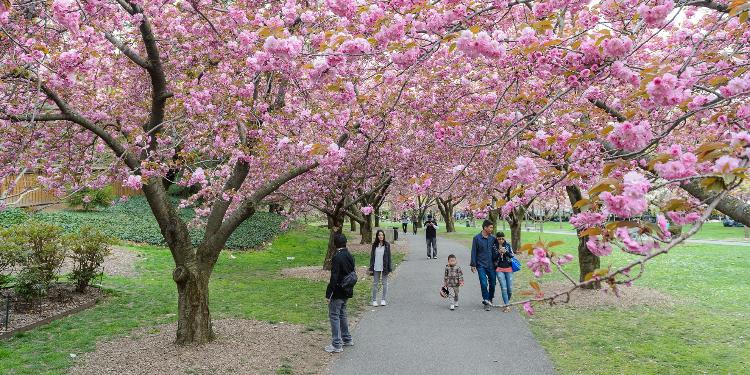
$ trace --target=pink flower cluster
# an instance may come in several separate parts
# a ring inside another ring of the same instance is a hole
[[[356,12],[357,5],[355,0],[326,0],[326,3],[333,13],[341,17],[349,18]]]
[[[574,256],[570,254],[565,254],[565,255],[559,258],[557,262],[559,265],[563,265],[568,263],[572,261],[574,258]]]
[[[539,172],[539,171],[532,158],[520,156],[515,159],[516,168],[508,172],[508,178],[514,182],[521,184],[529,184],[535,181]]]
[[[598,212],[581,212],[570,217],[570,223],[575,227],[579,229],[587,229],[593,227],[597,227],[603,224],[606,218],[605,214]]]
[[[551,273],[550,260],[545,249],[539,248],[535,248],[533,251],[533,258],[527,262],[527,265],[532,271],[536,277],[540,277],[544,273]]]
[[[738,95],[750,91],[750,78],[746,77],[735,77],[728,82],[725,86],[721,87],[719,91],[722,95],[726,97],[730,97]]]
[[[692,224],[698,221],[701,217],[698,212],[683,212],[671,211],[666,214],[672,222],[679,225],[683,225]]]
[[[204,172],[203,168],[198,167],[193,171],[187,184],[189,186],[196,185],[194,184],[206,185],[209,183],[208,182]]]
[[[475,34],[468,30],[464,30],[456,41],[458,49],[466,55],[473,58],[482,56],[484,57],[497,59],[505,55],[505,50],[498,41],[494,40],[489,34],[483,31]]]
[[[415,47],[402,52],[394,52],[390,54],[392,62],[402,68],[410,66],[417,62],[419,55],[419,48]]]
[[[590,236],[586,244],[588,250],[593,254],[600,257],[610,255],[612,251],[611,245],[607,242],[602,240],[601,236]]]
[[[652,27],[661,27],[663,24],[665,19],[673,9],[674,5],[671,0],[665,0],[662,4],[654,6],[649,6],[645,4],[640,5],[637,10],[642,19],[644,20],[647,26]]]
[[[646,90],[653,102],[659,105],[666,106],[671,106],[676,105],[682,102],[686,96],[685,94],[685,90],[679,87],[678,78],[670,73],[666,73],[661,77],[656,77],[647,85]]]
[[[374,212],[374,208],[370,205],[362,207],[360,211],[362,212],[362,214],[366,216],[371,214]]]
[[[623,227],[618,227],[615,232],[616,237],[621,241],[627,251],[631,253],[644,254],[648,254],[653,247],[653,242],[649,243],[642,243],[634,239],[630,235],[629,228]]]
[[[659,162],[654,165],[654,169],[659,175],[661,177],[668,180],[691,177],[697,174],[696,170],[697,158],[695,154],[688,152],[683,153],[680,145],[672,145],[670,153],[677,160],[671,160],[664,163]]]
[[[605,56],[615,58],[619,58],[624,56],[628,54],[633,46],[633,41],[628,37],[624,36],[620,38],[615,38],[607,39],[602,42],[602,45]]]
[[[605,204],[609,213],[622,217],[628,218],[642,213],[647,207],[647,202],[645,196],[649,189],[650,183],[644,176],[637,172],[631,171],[624,175],[622,187],[624,191],[619,195],[615,195],[607,191],[601,193],[600,198]]]
[[[356,39],[346,41],[342,43],[338,50],[339,53],[348,54],[364,54],[369,53],[371,49],[371,45],[366,39],[362,38],[354,38]]]
[[[724,155],[715,161],[713,172],[721,174],[729,173],[734,170],[738,168],[740,164],[740,160],[734,157],[728,155]]]
[[[613,130],[608,135],[607,140],[613,144],[616,148],[627,151],[636,151],[641,149],[647,145],[652,140],[653,136],[651,132],[651,128],[650,124],[646,119],[639,122],[632,122],[628,121],[616,124]]]
[[[73,32],[79,28],[80,16],[77,8],[77,4],[75,0],[55,0],[52,5],[52,11],[54,20],[61,25]]]
[[[142,177],[139,175],[129,175],[123,182],[123,186],[136,190],[140,190],[142,186]]]
[[[295,36],[291,36],[287,38],[277,38],[274,36],[269,36],[264,43],[264,50],[268,53],[275,56],[285,58],[293,58],[299,55],[302,51],[302,40]]]
[[[629,83],[633,86],[639,86],[640,82],[640,79],[637,73],[632,70],[628,68],[620,61],[617,61],[612,64],[611,68],[611,72],[614,77],[623,82]]]
[[[658,215],[657,216],[657,224],[659,228],[661,231],[662,236],[665,238],[670,238],[671,236],[671,232],[669,232],[668,227],[668,223],[664,215],[660,214]]]

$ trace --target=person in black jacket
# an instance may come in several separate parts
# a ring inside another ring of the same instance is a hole
[[[373,242],[370,256],[369,273],[373,275],[372,296],[371,295],[372,306],[378,306],[377,297],[379,282],[382,286],[382,298],[380,302],[380,306],[386,306],[386,302],[388,287],[388,276],[391,271],[391,252],[390,245],[385,239],[385,235],[383,230],[376,231],[376,241]]]
[[[428,218],[424,225],[426,234],[427,252],[428,259],[437,259],[437,251],[436,240],[437,230],[438,226],[436,221],[434,220],[432,216],[428,216]]]
[[[341,283],[345,276],[349,274],[355,270],[355,264],[354,259],[346,247],[347,239],[343,234],[339,233],[334,236],[334,244],[337,250],[332,260],[332,264],[330,280],[326,292],[326,297],[329,307],[329,318],[331,326],[332,336],[332,344],[325,347],[326,352],[333,353],[339,353],[343,351],[343,346],[353,346],[352,338],[349,332],[346,310],[346,305],[349,298],[353,297],[353,288],[345,288],[341,287]]]
[[[510,243],[505,240],[505,236],[503,232],[498,232],[496,235],[497,245],[495,254],[493,256],[493,260],[498,281],[501,287],[503,301],[506,306],[503,311],[507,312],[511,311],[508,305],[512,296],[512,284],[513,278],[512,263],[512,259],[515,255],[511,246]]]

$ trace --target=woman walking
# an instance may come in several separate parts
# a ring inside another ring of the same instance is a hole
[[[509,304],[512,294],[512,282],[513,278],[512,261],[514,254],[513,250],[510,244],[505,240],[503,232],[498,232],[496,235],[498,253],[495,258],[495,263],[497,278],[501,287],[503,303],[506,305],[502,312],[509,312],[511,308],[507,306]]]
[[[378,306],[377,297],[379,284],[382,285],[382,297],[380,302],[380,306],[386,306],[387,290],[388,276],[391,271],[391,250],[390,245],[385,239],[385,235],[383,230],[376,231],[376,239],[372,246],[370,259],[369,272],[373,275],[372,298],[372,306]]]

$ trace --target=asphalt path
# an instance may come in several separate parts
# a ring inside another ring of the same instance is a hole
[[[330,370],[332,375],[367,374],[432,374],[533,374],[538,375],[555,374],[554,368],[546,353],[533,336],[524,318],[515,310],[509,313],[502,313],[499,308],[484,312],[478,279],[469,268],[470,250],[464,245],[439,237],[437,242],[438,260],[427,259],[424,233],[406,235],[410,253],[396,271],[395,279],[390,282],[388,307],[370,307],[353,330],[354,347],[345,347],[343,353],[337,354]],[[460,306],[454,311],[449,310],[449,302],[438,295],[449,253],[455,254],[464,272],[465,285],[460,291]],[[497,285],[496,302],[501,293]]]

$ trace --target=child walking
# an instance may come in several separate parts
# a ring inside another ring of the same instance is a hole
[[[453,289],[453,300],[450,306],[450,310],[454,310],[458,306],[459,294],[459,288],[464,285],[463,273],[461,267],[457,265],[457,260],[454,254],[450,254],[448,257],[448,263],[445,268],[444,275],[444,286],[449,289]]]

